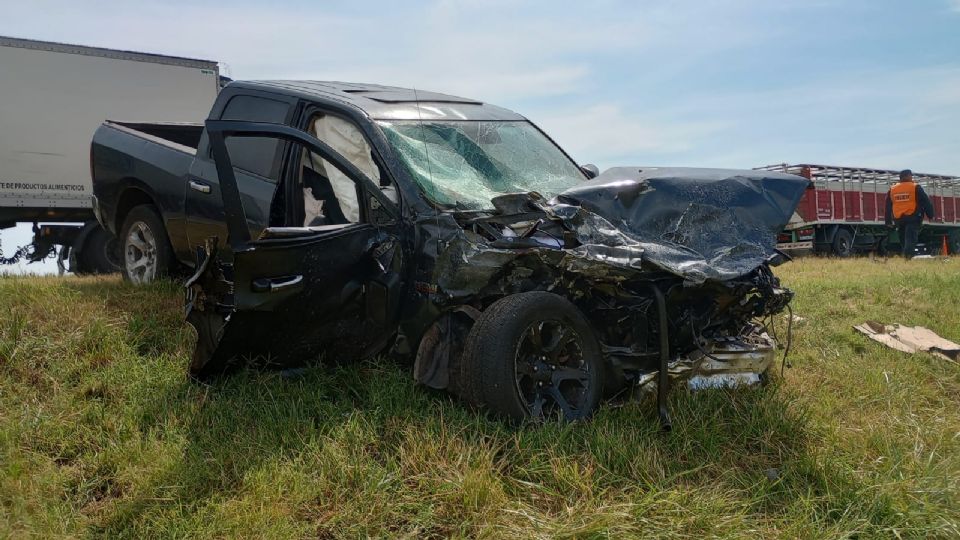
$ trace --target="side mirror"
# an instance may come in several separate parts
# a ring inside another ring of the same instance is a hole
[[[586,175],[588,179],[592,179],[597,177],[600,173],[599,169],[596,165],[592,164],[585,164],[580,166],[580,170]]]

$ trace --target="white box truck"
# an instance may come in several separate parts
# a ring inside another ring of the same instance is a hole
[[[91,206],[90,142],[93,134],[105,119],[135,122],[203,122],[222,85],[217,62],[212,61],[14,38],[0,36],[0,230],[25,222],[33,223],[34,236],[32,244],[15,250],[10,245],[0,252],[0,263],[13,263],[19,259],[40,260],[49,256],[60,246],[58,265],[77,273],[100,273],[117,271],[119,259],[116,240],[95,221]]]

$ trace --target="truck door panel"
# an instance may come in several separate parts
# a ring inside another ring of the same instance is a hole
[[[225,239],[227,235],[226,230],[226,220],[215,165],[212,161],[196,159],[185,183],[185,210],[187,218],[187,235],[192,250],[203,246],[205,239],[214,236]],[[240,192],[249,230],[254,239],[269,225],[270,205],[277,189],[277,183],[239,169],[235,169],[237,182]]]
[[[236,179],[250,231],[253,238],[269,225],[271,203],[276,192],[281,169],[281,161],[286,143],[281,139],[269,137],[233,138],[225,142],[230,153]],[[185,184],[185,208],[187,219],[188,239],[192,248],[202,246],[206,238],[213,236],[226,237],[225,217],[216,167],[207,147],[201,146]],[[284,124],[290,120],[294,107],[294,103],[265,95],[238,94],[228,99],[221,113],[222,120],[261,122]]]
[[[230,257],[220,257],[220,245],[208,238],[202,265],[188,283],[188,320],[197,330],[199,337],[191,372],[201,377],[222,371],[233,358],[257,358],[266,363],[289,365],[312,359],[325,352],[336,361],[361,358],[380,350],[392,333],[399,316],[402,256],[397,235],[399,212],[372,181],[324,143],[300,131],[285,126],[211,121],[208,126],[232,134],[227,128],[252,130],[267,129],[289,138],[323,158],[357,183],[365,204],[375,198],[379,210],[386,210],[398,219],[308,227],[268,227],[256,236],[252,235],[244,209],[237,210],[242,197],[227,149],[217,131],[211,136],[227,221]]]
[[[295,365],[312,360],[324,353],[336,361],[365,357],[377,340],[375,336],[389,318],[383,312],[371,313],[367,305],[367,289],[373,285],[397,279],[397,274],[382,267],[376,254],[396,250],[396,241],[392,236],[369,225],[347,225],[337,230],[319,232],[295,239],[270,239],[253,242],[249,250],[234,253],[232,268],[234,276],[233,312],[226,324],[222,324],[221,335],[199,375],[212,374],[224,368],[231,359],[240,357],[274,365]]]

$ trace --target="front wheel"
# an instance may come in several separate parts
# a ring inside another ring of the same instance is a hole
[[[466,398],[499,414],[516,420],[560,418],[571,421],[588,417],[594,412],[602,396],[603,366],[599,345],[587,320],[575,306],[564,298],[552,293],[536,291],[507,296],[497,301],[481,314],[467,338],[463,355],[463,384]]]
[[[141,205],[133,208],[127,216],[119,238],[122,243],[123,275],[126,280],[138,284],[150,283],[167,275],[171,265],[172,253],[163,222],[154,208],[148,205]]]

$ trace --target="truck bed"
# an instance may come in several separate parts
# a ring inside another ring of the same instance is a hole
[[[103,125],[112,127],[129,134],[161,144],[175,147],[179,150],[194,154],[199,144],[203,131],[203,123],[150,123],[106,121]]]
[[[116,218],[117,205],[127,204],[120,200],[119,195],[131,181],[156,204],[170,228],[170,220],[178,221],[182,219],[184,180],[196,154],[203,128],[202,124],[168,123],[127,123],[106,121],[94,134],[91,151],[94,194],[98,200],[98,219],[110,232],[117,234],[121,224]],[[170,235],[179,234],[179,229],[175,225]]]

